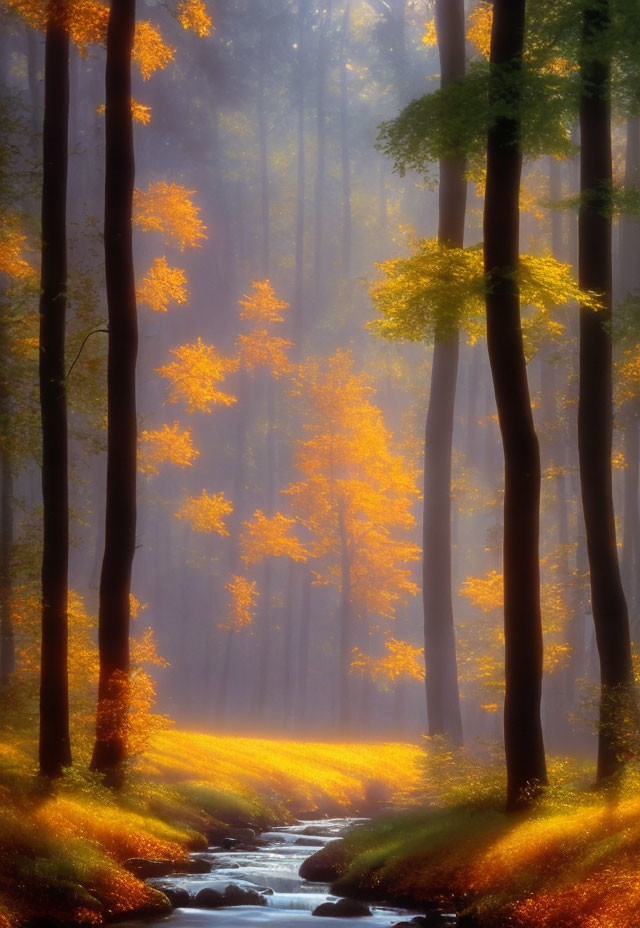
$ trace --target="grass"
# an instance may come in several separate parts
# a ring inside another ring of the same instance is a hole
[[[493,928],[628,928],[640,924],[640,877],[637,870],[640,853],[640,784],[637,771],[629,770],[624,780],[603,794],[584,788],[583,770],[569,776],[565,766],[565,781],[550,792],[532,815],[505,815],[490,787],[483,796],[471,792],[465,802],[458,791],[455,803],[395,815],[359,829],[348,838],[342,874],[336,885],[337,892],[424,906],[446,904],[465,914],[467,924]],[[330,847],[322,853],[327,861],[337,851]]]
[[[416,762],[422,753],[416,745],[311,743],[207,735],[171,730],[154,735],[144,755],[138,759],[124,791],[113,795],[80,763],[65,775],[54,791],[37,779],[33,743],[0,742],[0,928],[34,925],[45,915],[51,925],[99,925],[128,914],[164,911],[165,899],[129,874],[121,865],[130,857],[165,858],[179,865],[191,850],[206,847],[205,834],[231,824],[252,822],[262,828],[304,812],[356,812],[373,794],[400,804],[421,778]]]

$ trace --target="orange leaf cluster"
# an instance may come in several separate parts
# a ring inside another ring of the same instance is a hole
[[[190,467],[199,455],[198,450],[193,446],[191,429],[181,429],[179,422],[175,421],[172,426],[164,424],[161,429],[150,431],[144,430],[140,436],[139,470],[143,473],[158,474],[160,464],[169,463],[180,468]]]
[[[209,36],[214,28],[212,19],[209,15],[205,4],[200,0],[180,0],[177,11],[178,20],[184,29],[192,31],[201,38]]]
[[[4,274],[12,280],[24,280],[34,276],[34,270],[24,256],[26,237],[21,231],[18,216],[4,214],[1,218],[0,231],[0,274]]]
[[[170,403],[185,402],[190,411],[199,410],[209,413],[214,405],[229,406],[236,402],[236,398],[217,389],[217,384],[223,381],[228,373],[235,371],[238,366],[238,361],[220,356],[213,346],[205,345],[199,337],[195,344],[185,345],[171,351],[177,360],[156,370],[160,375],[170,380],[171,386],[169,397]]]
[[[238,301],[241,308],[241,318],[246,321],[269,323],[280,323],[284,321],[284,313],[289,307],[288,303],[277,298],[269,279],[252,283],[253,293],[249,295],[245,294],[243,300]]]
[[[135,189],[134,194],[134,223],[145,231],[158,231],[163,235],[166,244],[175,243],[182,251],[186,247],[197,247],[207,238],[205,226],[199,216],[199,208],[190,200],[194,193],[181,185],[158,181],[150,184],[146,191]]]
[[[184,270],[177,268],[172,268],[168,265],[165,255],[155,259],[151,268],[143,278],[136,294],[139,302],[147,304],[154,312],[167,312],[169,302],[173,301],[180,305],[189,302],[189,293],[187,289],[187,279]]]
[[[357,671],[369,677],[376,682],[384,681],[395,682],[401,679],[409,679],[423,681],[425,676],[423,650],[412,645],[406,641],[393,638],[389,638],[384,643],[385,653],[382,657],[376,658],[366,655],[357,647],[353,649],[353,658],[351,662],[351,671]]]
[[[259,595],[256,589],[256,582],[235,574],[225,588],[230,594],[230,598],[227,615],[227,623],[220,626],[220,627],[237,631],[252,624],[254,619],[254,607]]]
[[[164,41],[160,32],[156,26],[148,21],[140,21],[136,23],[134,44],[132,58],[139,69],[144,80],[148,79],[157,70],[163,69],[174,59],[175,49]]]
[[[175,514],[177,519],[188,521],[193,530],[202,533],[215,533],[227,536],[229,532],[224,521],[226,517],[233,512],[233,504],[226,498],[222,492],[211,495],[204,489],[200,497],[189,497]]]
[[[254,329],[248,335],[240,334],[236,342],[240,363],[251,373],[262,367],[269,369],[274,377],[278,379],[292,369],[286,351],[293,346],[292,342],[280,337],[271,335],[266,329]]]
[[[314,537],[313,554],[323,560],[316,576],[318,583],[329,583],[341,589],[347,586],[353,608],[393,618],[397,604],[418,592],[406,562],[419,559],[420,548],[396,533],[414,527],[412,507],[418,495],[415,473],[393,446],[379,409],[371,401],[372,389],[367,376],[354,373],[352,359],[348,352],[339,351],[329,359],[309,359],[296,371],[292,392],[305,406],[305,438],[297,441],[296,462],[304,477],[286,490],[294,513]]]
[[[309,553],[298,539],[290,534],[297,521],[278,512],[270,519],[260,509],[254,513],[253,522],[243,522],[244,529],[241,538],[242,559],[249,564],[257,563],[266,557],[278,557],[285,556],[296,562],[302,563],[308,561]]]

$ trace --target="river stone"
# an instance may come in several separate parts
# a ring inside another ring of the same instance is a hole
[[[202,857],[195,856],[190,858],[184,869],[181,872],[192,874],[206,874],[211,872],[212,867],[210,862]]]
[[[340,899],[337,903],[327,902],[320,904],[311,914],[315,916],[341,918],[347,918],[371,916],[372,912],[367,906],[360,902],[348,899]]]
[[[181,908],[188,907],[191,901],[191,897],[188,891],[182,887],[169,884],[155,883],[154,888],[164,894],[171,904],[173,908]]]
[[[298,846],[317,847],[325,847],[326,842],[320,838],[306,837],[301,837],[294,841],[294,845]]]
[[[304,879],[310,882],[331,884],[340,878],[347,869],[348,861],[343,841],[334,841],[303,861],[298,874]]]
[[[132,858],[125,861],[122,865],[123,868],[138,878],[143,880],[155,877],[162,877],[170,875],[176,871],[176,865],[171,860],[157,859]]]
[[[222,893],[212,888],[204,888],[197,895],[195,899],[195,906],[203,908],[215,908],[239,906],[267,906],[267,900],[262,894],[254,890],[242,888],[231,882]]]

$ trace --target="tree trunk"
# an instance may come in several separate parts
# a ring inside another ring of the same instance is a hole
[[[351,273],[352,214],[351,207],[351,174],[349,144],[349,103],[346,61],[347,40],[349,27],[350,9],[350,1],[346,1],[343,17],[339,59],[340,65],[340,129],[343,212],[342,235],[342,272],[347,279]]]
[[[9,449],[5,445],[0,450],[1,483],[0,496],[0,691],[6,687],[15,669],[15,641],[12,617],[12,603],[13,583],[12,574],[13,522],[13,476]],[[0,414],[2,421],[6,423],[4,415]]]
[[[484,252],[487,281],[487,340],[504,453],[505,477],[503,574],[504,578],[505,676],[504,730],[507,771],[507,808],[512,809],[529,804],[547,778],[540,710],[543,650],[540,606],[539,551],[540,455],[533,422],[521,326],[519,291],[516,278],[519,262],[519,197],[521,170],[521,94],[519,80],[522,64],[524,36],[525,0],[495,0],[491,45],[490,101],[500,112],[488,132],[486,192],[484,218]]]
[[[304,305],[304,241],[305,219],[305,142],[304,75],[305,71],[304,50],[305,21],[303,0],[298,1],[298,42],[296,75],[298,83],[297,90],[297,152],[296,221],[295,272],[293,304],[293,331],[294,351],[296,358],[301,357],[302,345],[307,322]]]
[[[427,705],[430,735],[446,735],[455,745],[461,745],[463,738],[458,682],[452,591],[451,538],[451,465],[454,413],[459,352],[458,328],[443,323],[435,338],[429,402],[425,434],[423,544],[423,592]],[[439,219],[439,242],[446,247],[462,248],[464,239],[467,185],[464,160],[440,162]],[[465,21],[463,0],[437,0],[436,17],[440,55],[442,86],[463,76],[465,71]]]
[[[344,503],[339,501],[339,526],[341,545],[341,583],[339,613],[338,648],[339,672],[338,700],[337,715],[341,730],[348,730],[352,722],[352,709],[350,697],[350,673],[352,642],[351,572],[351,560],[344,513]]]
[[[107,485],[104,554],[100,586],[99,633],[100,672],[96,739],[91,768],[104,774],[109,782],[117,786],[122,778],[127,749],[126,728],[128,710],[130,598],[131,577],[136,535],[136,455],[137,433],[135,379],[138,335],[132,243],[132,205],[135,169],[131,107],[131,56],[135,25],[135,0],[112,0],[107,39],[106,88],[106,156],[104,240],[109,328],[108,387]]]
[[[42,440],[43,549],[41,578],[42,586],[42,617],[39,762],[41,774],[57,778],[71,762],[68,692],[68,551],[69,545],[67,413],[65,355],[67,263],[66,232],[69,90],[69,40],[66,29],[64,2],[51,2],[45,48],[45,96],[43,136],[42,242],[40,316],[39,369]]]
[[[612,175],[610,93],[610,66],[605,49],[610,14],[608,0],[587,0],[583,7],[582,33],[580,122],[581,128],[581,202],[579,218],[579,282],[581,287],[602,294],[602,306],[597,312],[583,305],[580,311],[580,389],[578,419],[580,470],[590,572],[592,607],[600,664],[601,692],[597,774],[599,782],[618,770],[628,748],[624,721],[632,698],[630,686],[633,678],[627,606],[620,577],[613,506],[611,454],[613,421],[612,390],[612,340],[609,326],[612,308],[612,231],[610,213]]]

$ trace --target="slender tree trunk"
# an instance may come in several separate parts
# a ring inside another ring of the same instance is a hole
[[[349,143],[349,103],[346,53],[350,14],[350,1],[346,0],[343,17],[339,59],[340,63],[340,129],[343,211],[342,236],[342,266],[343,274],[348,278],[351,273],[352,217],[351,204],[351,173]]]
[[[300,612],[300,623],[296,664],[297,678],[296,676],[295,726],[298,730],[302,729],[307,721],[307,709],[309,685],[309,653],[311,618],[310,614],[311,602],[311,576],[307,570],[303,582]]]
[[[42,234],[39,369],[42,434],[43,553],[42,558],[42,617],[39,762],[41,773],[56,778],[71,761],[68,691],[68,557],[69,535],[68,496],[68,457],[65,346],[67,267],[66,230],[69,96],[69,40],[66,29],[64,2],[51,0],[45,50],[45,95],[43,140]]]
[[[428,413],[425,431],[423,545],[423,593],[427,704],[430,735],[446,735],[455,745],[462,745],[463,736],[458,683],[452,589],[451,538],[451,465],[454,413],[459,353],[458,329],[443,322],[435,338]],[[464,160],[440,162],[439,223],[439,242],[446,247],[462,248],[464,239],[467,185]],[[463,0],[437,0],[436,19],[440,53],[442,86],[463,76],[465,71],[465,21]]]
[[[305,96],[304,75],[305,71],[304,50],[305,21],[304,12],[304,0],[298,0],[298,42],[296,75],[298,83],[297,90],[297,168],[296,215],[295,274],[293,304],[293,331],[294,351],[297,357],[301,355],[303,338],[306,328],[306,319],[304,303],[304,242],[305,220],[305,113],[304,106]]]
[[[581,68],[581,203],[579,219],[579,281],[582,288],[602,294],[602,306],[597,312],[583,305],[580,312],[580,360],[579,437],[580,472],[589,561],[593,617],[600,663],[601,693],[597,773],[599,782],[614,773],[620,766],[627,750],[625,724],[631,698],[632,666],[627,607],[620,577],[613,506],[611,457],[613,420],[612,389],[612,341],[609,327],[612,307],[612,232],[610,214],[612,171],[610,111],[610,65],[605,49],[610,14],[608,0],[586,0],[583,7]]]
[[[351,594],[351,558],[345,520],[344,503],[339,502],[339,527],[341,543],[341,588],[340,595],[338,645],[339,673],[338,700],[337,715],[341,729],[346,730],[350,728],[352,721],[352,709],[350,697],[350,670],[353,641]]]
[[[129,644],[131,574],[135,549],[136,523],[136,456],[137,434],[135,381],[138,335],[132,241],[132,205],[135,170],[131,105],[131,57],[135,25],[135,0],[112,0],[107,39],[106,88],[106,157],[104,238],[109,329],[107,486],[104,554],[100,586],[99,635],[100,673],[96,738],[91,768],[107,775],[107,781],[116,786],[121,781],[127,752],[126,731],[130,661]]]
[[[622,563],[622,574],[626,596],[630,607],[632,628],[637,622],[637,612],[638,604],[634,598],[635,578],[634,574],[638,559],[640,543],[640,457],[639,400],[635,398],[625,405],[624,426],[624,451],[626,466],[624,474],[624,509]]]
[[[326,8],[321,11],[321,20],[318,39],[317,87],[317,125],[316,170],[314,202],[314,270],[313,293],[315,305],[314,309],[316,314],[322,311],[326,292],[325,274],[326,270],[325,214],[326,152],[326,79],[328,63],[329,46],[328,33],[330,28],[332,11],[332,0],[328,0]]]
[[[540,711],[543,651],[540,605],[539,547],[540,460],[538,443],[533,423],[521,326],[519,291],[516,276],[519,264],[519,196],[521,172],[521,95],[519,78],[522,67],[525,13],[525,0],[495,0],[491,44],[490,100],[502,111],[490,127],[488,137],[484,232],[488,348],[503,444],[505,469],[504,546],[505,707],[504,728],[507,771],[507,807],[512,809],[529,804],[547,777]]]
[[[13,477],[9,449],[5,445],[0,450],[1,487],[0,492],[0,691],[6,687],[15,669],[15,641],[12,617],[12,605],[13,583],[12,575],[13,523]],[[2,421],[6,423],[5,417],[0,413]]]

